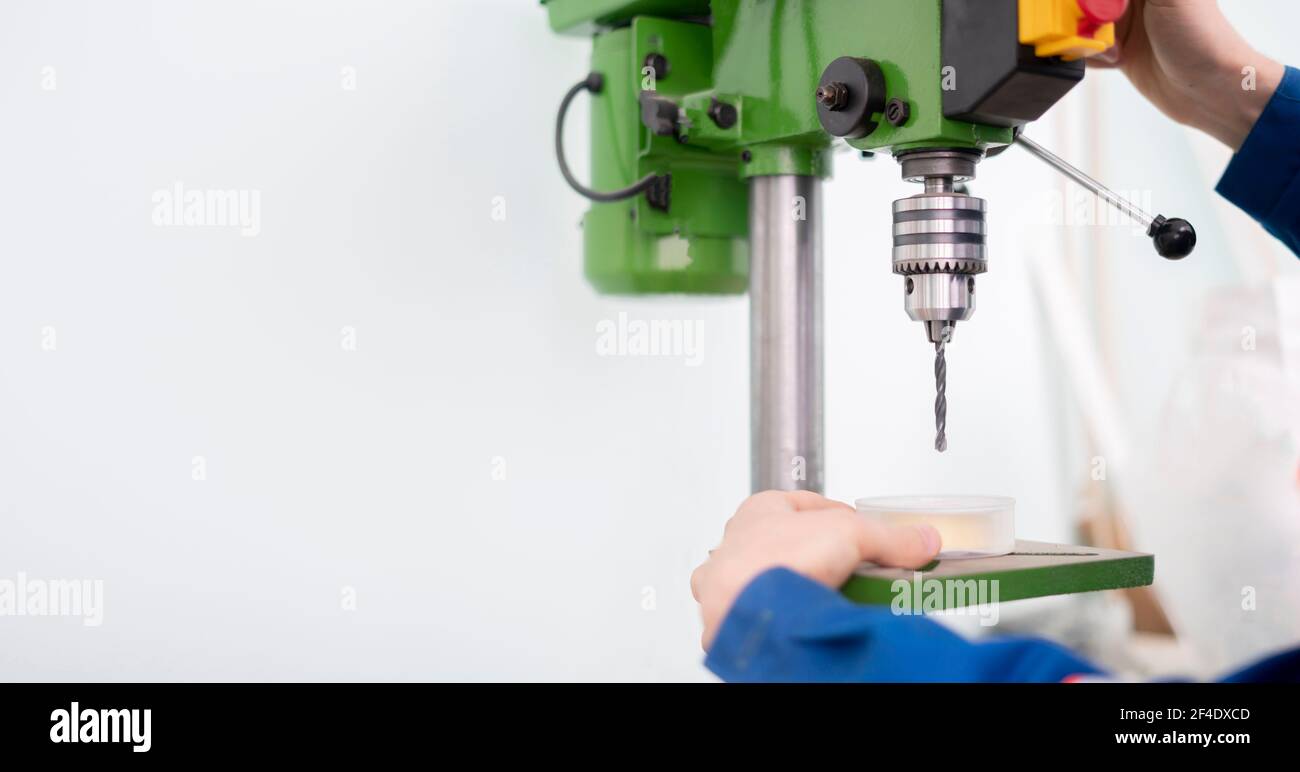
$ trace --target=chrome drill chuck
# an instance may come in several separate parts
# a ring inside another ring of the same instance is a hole
[[[973,179],[978,155],[968,151],[929,150],[913,152],[900,157],[905,179],[926,184],[924,193],[895,201],[893,205],[893,272],[904,276],[904,302],[909,318],[926,323],[927,337],[937,343],[943,330],[971,317],[975,308],[975,276],[987,270],[986,222],[986,202],[982,199],[955,191],[955,184]]]
[[[895,201],[893,205],[894,272],[904,275],[941,272],[973,274],[986,271],[986,245],[985,200],[956,192],[940,194],[921,194]]]
[[[926,185],[923,193],[893,202],[893,272],[904,276],[904,304],[910,318],[924,323],[928,339],[934,344],[936,397],[934,407],[936,426],[935,450],[946,451],[947,369],[945,350],[957,322],[971,318],[975,309],[975,276],[987,268],[986,201],[957,191],[957,184],[973,179],[980,153],[966,150],[918,150],[899,156],[904,179]]]
[[[975,275],[987,271],[985,201],[972,196],[953,193],[923,194],[895,201],[893,207],[894,225],[893,272],[904,276],[904,308],[912,320],[926,322],[927,338],[936,343],[943,329],[970,318],[975,309]]]

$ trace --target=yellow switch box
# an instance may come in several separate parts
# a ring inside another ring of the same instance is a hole
[[[1100,25],[1090,34],[1081,34],[1081,27],[1085,27],[1086,18],[1077,0],[1019,0],[1019,39],[1022,44],[1033,45],[1037,56],[1042,57],[1058,56],[1066,60],[1073,60],[1094,55],[1105,51],[1115,44],[1115,26],[1113,22]]]

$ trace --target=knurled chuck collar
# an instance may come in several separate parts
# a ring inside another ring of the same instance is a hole
[[[947,192],[920,194],[895,201],[893,205],[893,272],[902,275],[933,273],[979,274],[987,271],[986,220],[986,203],[983,199],[959,193]]]

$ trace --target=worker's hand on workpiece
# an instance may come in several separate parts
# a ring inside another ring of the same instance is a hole
[[[737,596],[757,576],[770,568],[785,567],[835,589],[842,585],[864,560],[892,567],[920,567],[935,558],[942,544],[938,532],[930,526],[888,526],[864,517],[845,504],[808,491],[768,491],[749,496],[725,526],[723,540],[691,577],[692,591],[701,608],[704,623],[703,646],[707,650]]]
[[[1221,11],[1216,0],[1131,0],[1127,13],[1116,26],[1116,47],[1105,55],[1091,58],[1090,65],[1119,68],[1145,97],[1171,119],[1203,131],[1228,145],[1234,152],[1239,149],[1281,81],[1285,70],[1284,66],[1258,53],[1233,29]]]

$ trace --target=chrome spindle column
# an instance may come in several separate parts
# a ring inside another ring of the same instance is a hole
[[[821,226],[821,180],[812,176],[777,175],[753,177],[749,182],[750,307],[751,333],[750,360],[751,386],[751,484],[754,491],[770,489],[823,491],[823,375]]]

